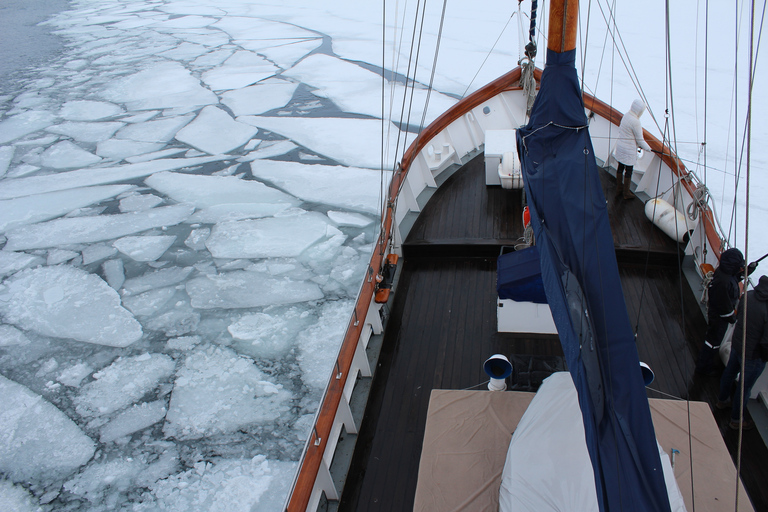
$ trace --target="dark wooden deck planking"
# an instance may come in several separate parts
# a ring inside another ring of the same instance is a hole
[[[523,234],[521,193],[485,186],[482,154],[467,164],[438,190],[420,215],[405,243],[398,289],[347,481],[338,509],[342,511],[406,511],[412,509],[430,389],[463,389],[483,383],[487,378],[480,365],[490,354],[503,353],[512,359],[516,371],[510,379],[518,389],[532,389],[551,371],[565,369],[557,336],[530,336],[496,333],[496,256],[502,246],[515,245]],[[698,377],[693,374],[695,358],[706,324],[691,289],[681,283],[677,245],[646,220],[641,200],[625,201],[614,196],[615,179],[601,172],[617,253],[621,280],[629,315],[637,336],[640,358],[653,368],[657,376],[648,397],[678,397],[715,403],[719,379]],[[744,433],[743,480],[756,510],[768,510],[768,464],[768,452],[756,430]],[[728,411],[714,411],[730,453],[735,456],[736,434],[728,429]],[[444,257],[458,252],[462,257]]]

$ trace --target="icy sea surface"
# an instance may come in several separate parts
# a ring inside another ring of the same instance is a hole
[[[335,35],[307,26],[317,12],[239,1],[76,1],[43,24],[65,44],[45,66],[26,68],[0,98],[0,506],[3,511],[63,510],[216,511],[281,510],[377,236],[380,190],[390,173],[381,171],[380,73],[334,52],[336,38],[342,49],[370,27],[356,19],[331,22]],[[433,105],[442,110],[456,100],[436,93]]]

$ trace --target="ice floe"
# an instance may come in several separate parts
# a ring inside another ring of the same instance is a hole
[[[98,143],[96,150],[96,155],[106,158],[117,161],[130,157],[138,155],[142,155],[158,151],[164,147],[164,144],[147,142],[143,142],[119,139],[110,139]]]
[[[147,512],[158,509],[171,512],[181,512],[191,510],[210,512],[225,512],[278,511],[283,506],[297,463],[268,460],[262,454],[249,459],[242,460],[232,459],[217,460],[212,463],[199,462],[195,467],[165,479],[159,479],[149,486],[152,494],[158,503],[138,503],[134,509],[138,512]]]
[[[167,379],[174,373],[175,363],[171,357],[163,354],[155,354],[145,353],[138,356],[126,357],[121,357],[105,368],[93,374],[94,380],[82,386],[80,392],[74,399],[77,412],[80,416],[90,417],[108,415],[132,404],[156,388],[163,381]]]
[[[62,190],[127,181],[160,172],[191,167],[225,159],[221,156],[209,156],[205,157],[161,159],[153,161],[112,167],[76,170],[43,176],[38,176],[0,181],[0,199],[6,199]]]
[[[318,285],[312,282],[277,279],[260,272],[243,270],[224,273],[217,275],[204,275],[189,280],[186,284],[186,290],[191,298],[192,307],[203,309],[220,309],[249,308],[273,305],[281,305],[318,300],[325,296]]]
[[[26,268],[40,265],[45,263],[45,260],[39,256],[30,254],[14,252],[4,250],[0,250],[0,277],[6,275],[11,274]]]
[[[296,257],[311,245],[327,236],[335,234],[326,217],[318,213],[307,212],[299,215],[242,221],[223,222],[214,226],[210,235],[206,241],[206,246],[215,258],[251,258]]]
[[[175,285],[184,281],[194,270],[192,267],[171,267],[169,268],[161,269],[148,272],[141,276],[131,278],[126,280],[123,287],[126,294],[139,294],[151,290]]]
[[[177,373],[164,428],[165,435],[179,439],[194,439],[215,434],[232,432],[250,425],[271,422],[288,412],[288,405],[291,395],[278,384],[273,383],[254,365],[253,361],[225,348],[210,348],[205,350],[197,350],[186,357],[184,365]]]
[[[331,375],[331,369],[350,319],[353,305],[352,301],[340,300],[342,301],[331,301],[324,304],[320,310],[319,319],[316,324],[302,331],[297,338],[297,346],[301,348],[297,358],[302,369],[302,378],[305,384],[318,394],[325,388]]]
[[[228,90],[242,88],[273,76],[279,69],[262,56],[250,51],[237,51],[219,66],[202,74],[202,80],[214,90]]]
[[[277,359],[286,356],[294,346],[294,340],[298,334],[316,320],[307,307],[292,306],[288,308],[271,308],[269,313],[246,314],[227,327],[228,332],[232,335],[235,341],[234,345],[237,351],[255,358]]]
[[[173,139],[177,132],[193,119],[193,115],[182,115],[139,122],[135,122],[120,129],[114,136],[118,139],[128,139],[136,142],[159,143],[164,143]]]
[[[3,406],[0,410],[0,471],[15,482],[23,482],[46,479],[57,480],[64,478],[89,461],[95,451],[95,443],[81,431],[76,424],[52,404],[27,388],[0,375],[0,394],[3,398]]]
[[[265,160],[251,162],[251,171],[253,176],[278,187],[305,201],[321,203],[372,214],[377,214],[380,210],[381,195],[379,191],[381,186],[387,186],[392,173],[366,169],[337,166],[313,165],[309,166],[296,163]]]
[[[15,485],[9,481],[4,479],[0,481],[0,504],[4,510],[14,512],[41,512],[44,510],[39,505],[38,500],[33,497],[25,488],[20,485]]]
[[[141,110],[215,104],[219,101],[215,94],[201,86],[198,80],[193,77],[183,66],[177,63],[168,62],[156,65],[110,84],[104,88],[101,94],[106,99],[119,104],[125,104],[128,109],[135,110]]]
[[[46,131],[70,137],[79,142],[99,142],[109,139],[124,124],[120,122],[78,122],[68,121],[63,123],[48,127]]]
[[[285,106],[293,96],[298,85],[281,79],[264,80],[255,85],[225,92],[222,96],[222,102],[231,109],[235,116],[254,115],[259,115],[271,110]]]
[[[45,128],[53,124],[55,120],[55,116],[49,112],[45,111],[35,111],[33,110],[20,113],[0,121],[0,145],[17,139],[29,134]]]
[[[6,173],[9,167],[13,157],[15,150],[13,146],[0,146],[0,178],[2,178]]]
[[[83,149],[69,141],[62,141],[48,148],[41,156],[40,163],[44,166],[56,169],[66,169],[89,166],[100,162],[102,159],[90,152]]]
[[[64,103],[59,114],[64,119],[68,121],[96,121],[116,116],[124,112],[121,107],[112,103],[88,100],[75,100]]]
[[[130,189],[131,185],[107,185],[47,193],[5,200],[0,200],[0,233],[21,226],[55,218],[77,209],[99,203],[104,200],[118,195]]]
[[[0,325],[0,347],[13,346],[20,346],[27,345],[31,342],[24,334],[22,331],[10,325]]]
[[[162,256],[165,252],[176,240],[176,236],[162,235],[155,236],[131,236],[120,238],[112,244],[122,253],[137,261],[147,262],[156,260]]]
[[[307,118],[250,116],[239,116],[237,120],[281,135],[319,154],[345,165],[362,167],[380,170],[382,161],[382,144],[381,139],[382,121],[373,119],[337,118]],[[392,136],[384,154],[390,160],[395,158],[397,136]],[[388,123],[395,134],[398,130],[393,124]],[[330,136],[328,135],[344,133],[344,137]],[[387,166],[391,165],[391,161],[384,161]],[[406,136],[403,133],[402,143]]]
[[[255,127],[234,120],[231,116],[219,108],[214,106],[204,107],[196,119],[176,133],[176,139],[209,154],[220,154],[229,152],[245,144],[259,131]]]
[[[15,251],[29,249],[55,247],[68,244],[98,242],[141,232],[152,228],[176,225],[189,217],[194,209],[188,205],[173,205],[139,212],[91,217],[64,218],[6,231],[7,242],[4,249]]]
[[[141,326],[128,311],[123,308],[118,294],[99,277],[76,268],[64,266],[55,266],[24,270],[3,281],[4,289],[0,290],[0,314],[7,323],[48,336],[60,338],[70,338],[85,342],[116,347],[125,347],[137,341],[142,335]]]
[[[103,443],[111,442],[132,434],[138,431],[142,430],[163,420],[167,411],[165,400],[158,400],[151,402],[144,402],[139,404],[135,404],[130,408],[119,414],[106,425],[101,428],[99,441]]]
[[[153,208],[163,202],[162,198],[152,194],[132,194],[132,195],[122,198],[119,203],[119,210],[124,213],[128,212],[143,211]]]
[[[254,180],[243,180],[236,177],[226,176],[208,176],[163,172],[151,176],[144,181],[147,185],[181,203],[188,203],[200,208],[204,208],[227,204],[258,204],[267,209],[269,204],[279,206],[274,212],[296,205],[298,201],[285,193]]]
[[[338,226],[344,226],[365,227],[373,223],[373,219],[370,217],[355,213],[338,211],[328,211],[327,214],[330,219]]]

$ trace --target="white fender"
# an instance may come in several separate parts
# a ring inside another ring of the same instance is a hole
[[[662,199],[655,198],[648,201],[645,205],[645,211],[646,217],[650,220],[666,234],[671,238],[679,242],[686,242],[694,230],[687,226],[684,214],[677,210],[670,204]]]

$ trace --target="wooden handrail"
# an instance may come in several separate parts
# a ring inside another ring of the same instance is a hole
[[[332,375],[321,403],[313,432],[315,439],[309,442],[300,464],[300,468],[286,510],[290,512],[304,512],[308,505],[321,462],[349,374],[356,349],[374,293],[375,279],[367,279],[363,284],[341,346],[337,360],[339,375]],[[385,255],[391,241],[390,235],[394,219],[394,202],[405,179],[408,171],[416,156],[433,138],[466,113],[504,91],[519,89],[521,68],[517,67],[458,102],[436,119],[420,133],[404,154],[401,164],[395,171],[390,184],[385,214],[378,240],[370,260],[370,268],[376,274],[381,269]],[[681,178],[688,177],[688,172],[684,165],[672,155],[672,151],[654,136],[644,130],[644,135],[650,146],[661,154],[661,158]],[[584,92],[585,107],[618,126],[623,115],[612,107]],[[719,258],[720,248],[720,239],[715,228],[711,210],[707,209],[703,213],[706,219],[705,228],[710,243]],[[682,182],[691,195],[695,189],[688,179],[681,179]],[[541,69],[535,69],[534,75],[538,82],[541,78]]]

